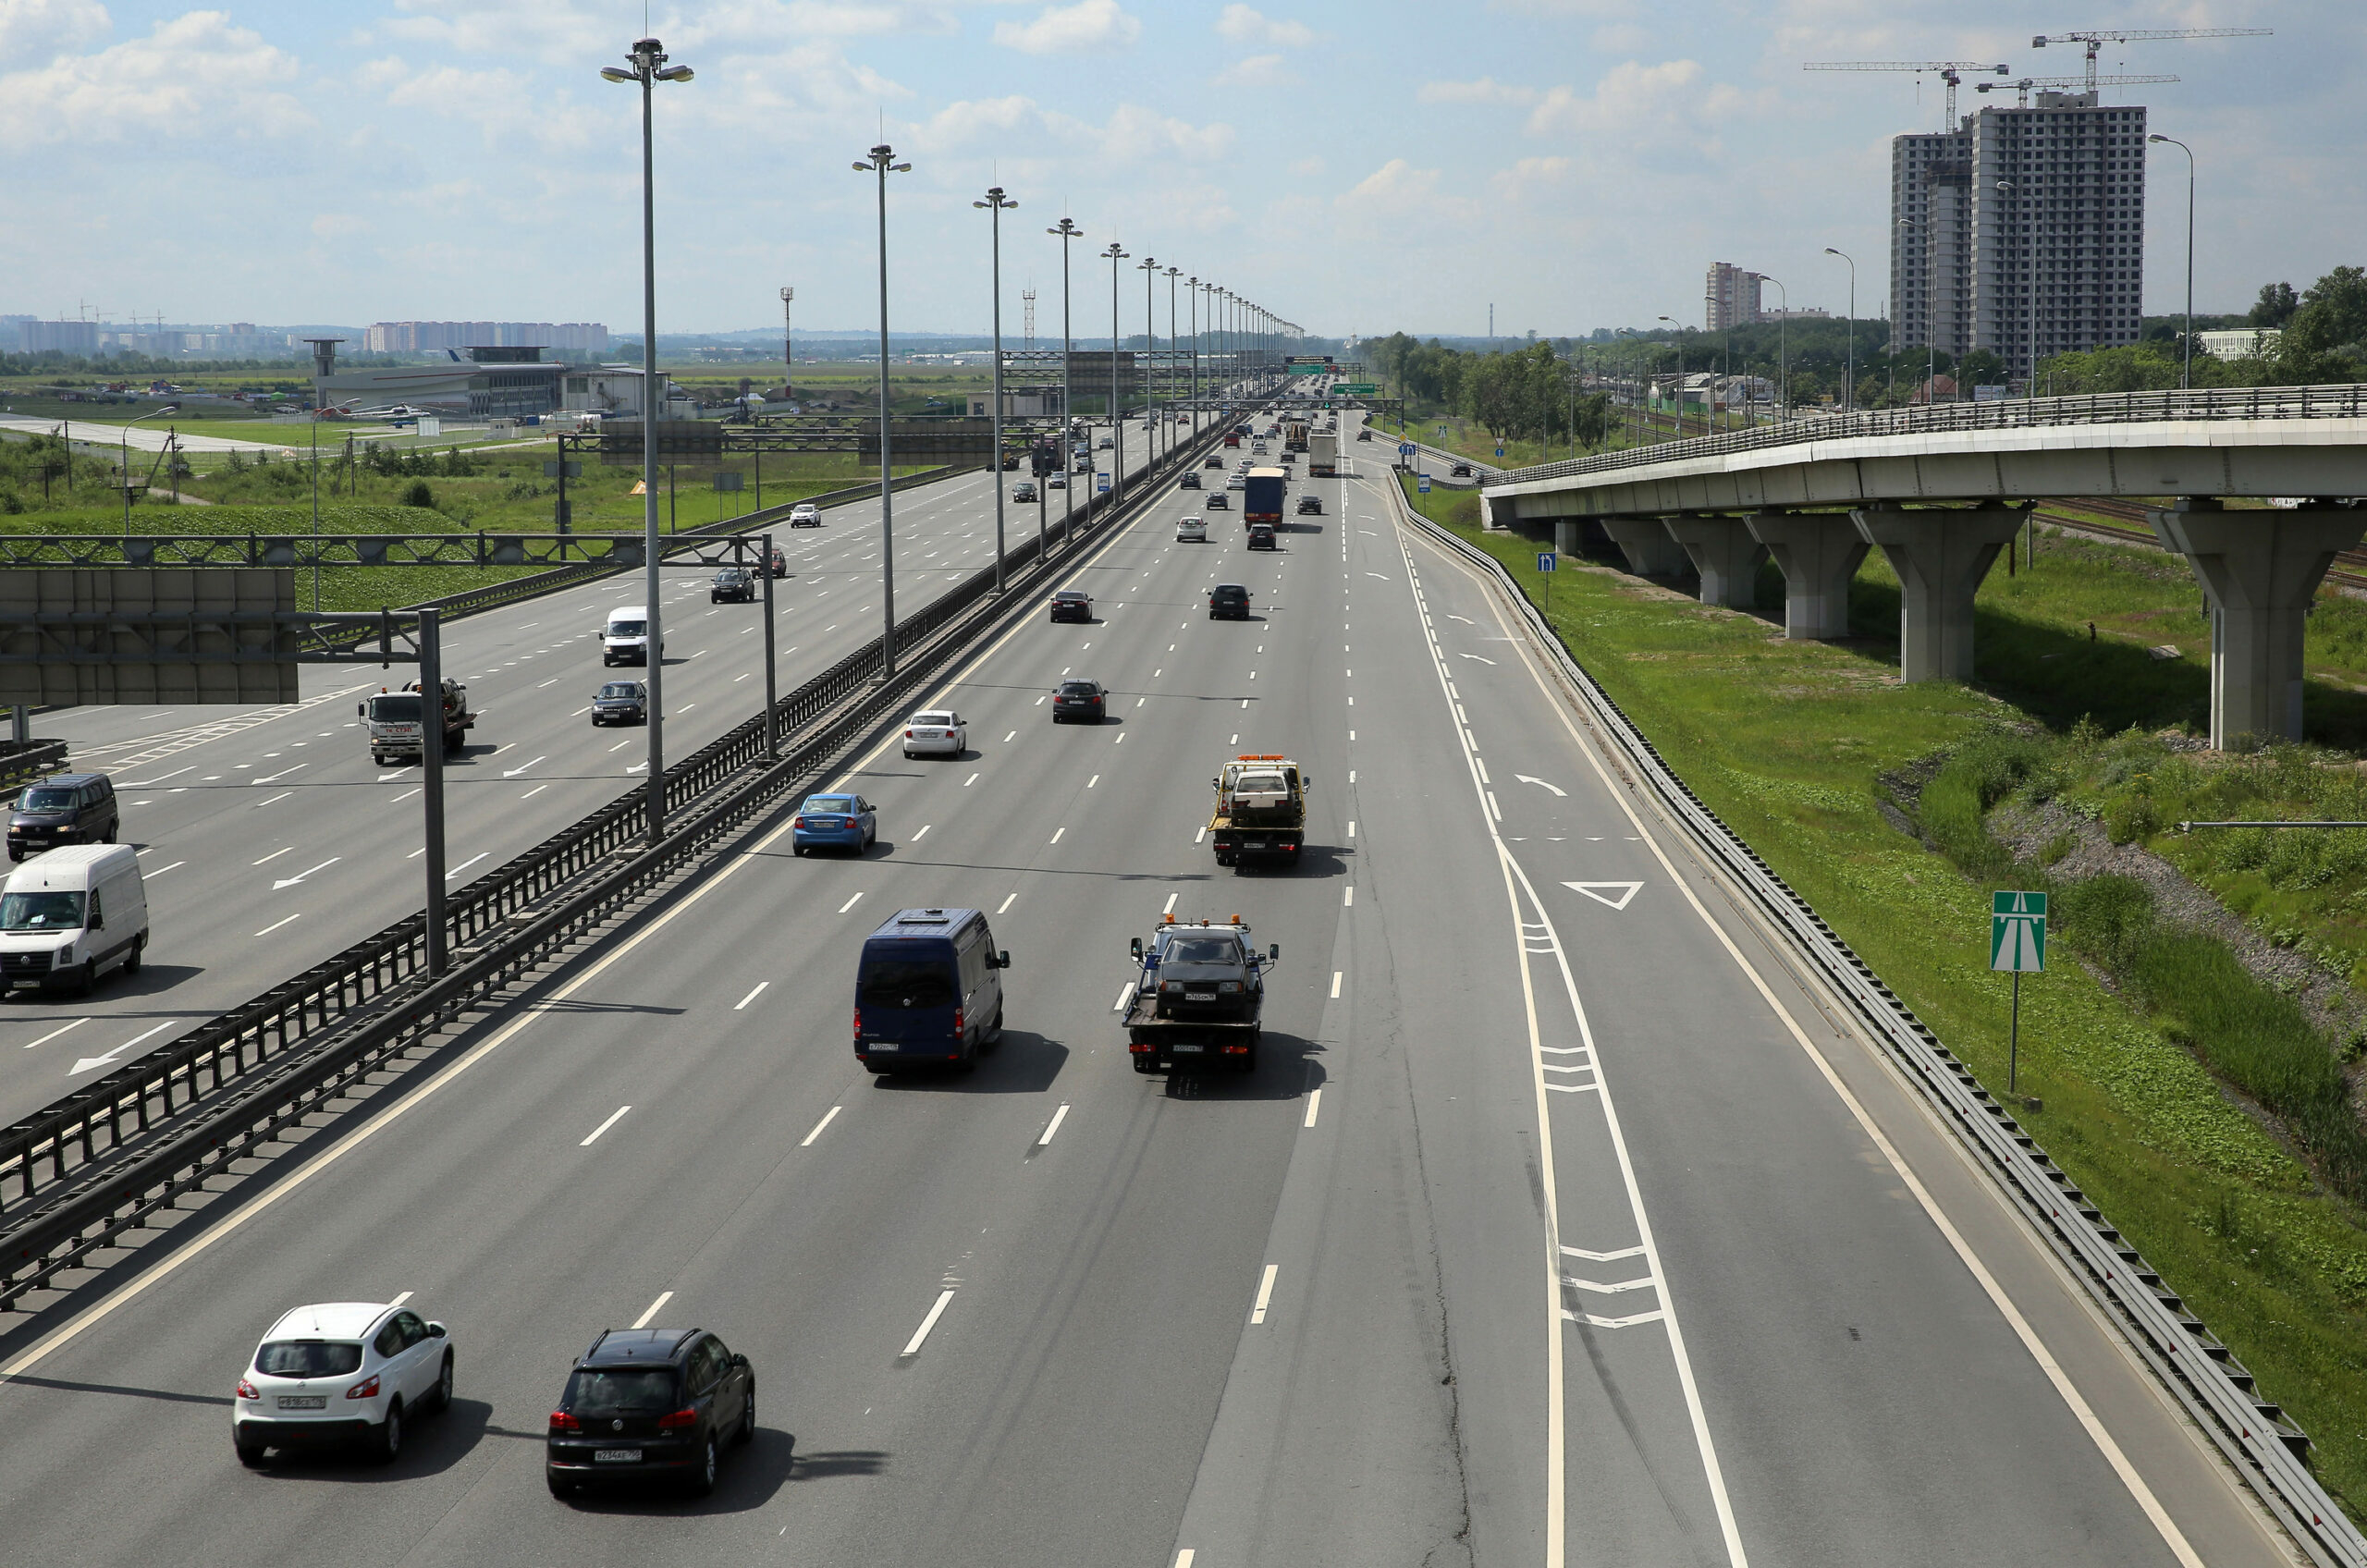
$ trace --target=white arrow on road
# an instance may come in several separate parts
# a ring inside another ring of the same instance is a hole
[[[1565,881],[1561,885],[1617,911],[1624,911],[1644,884],[1639,881]],[[1615,899],[1608,895],[1614,892],[1618,895]]]
[[[1376,572],[1367,571],[1367,576],[1380,579],[1383,581],[1391,581],[1385,575]]]
[[[1496,661],[1466,653],[1459,653],[1458,656],[1494,666]]]
[[[546,759],[546,754],[538,756],[528,763],[521,765],[518,767],[504,771],[503,778],[514,778]]]
[[[309,766],[307,763],[299,763],[289,768],[269,776],[251,778],[249,783],[259,785],[272,783]]]
[[[1557,797],[1566,798],[1566,791],[1545,780],[1532,777],[1517,774],[1514,776],[1517,781],[1532,784],[1546,790]]]
[[[174,1026],[178,1020],[166,1020],[103,1055],[79,1060],[69,1071],[69,1075],[78,1075],[95,1068],[110,1064],[125,1052],[150,1037]]]
[[[338,862],[343,857],[334,857],[290,877],[275,881],[273,888],[275,891],[300,883],[316,872]]]

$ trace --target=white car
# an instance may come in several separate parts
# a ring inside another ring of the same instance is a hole
[[[1069,484],[1066,476],[1059,472],[1054,472],[1047,477],[1045,484],[1046,490],[1068,490]]]
[[[346,1302],[300,1306],[286,1314],[266,1332],[237,1385],[233,1420],[233,1445],[242,1464],[261,1465],[269,1449],[288,1449],[358,1442],[377,1462],[391,1462],[400,1452],[407,1417],[448,1408],[452,1395],[454,1354],[445,1324],[425,1320],[406,1307],[385,1304]]]
[[[791,511],[788,524],[792,528],[812,526],[816,527],[823,526],[818,506],[811,502],[802,502],[795,505]]]
[[[1178,519],[1175,536],[1177,542],[1207,542],[1207,526],[1203,516],[1188,515]]]
[[[1245,475],[1236,472],[1227,477],[1227,486],[1228,490],[1241,490],[1245,489]]]
[[[931,710],[916,713],[908,719],[902,741],[902,753],[908,759],[923,753],[960,757],[966,749],[966,726],[958,714],[950,710]]]

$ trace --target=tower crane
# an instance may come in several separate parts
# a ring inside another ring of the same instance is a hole
[[[1983,94],[1994,91],[2015,90],[2019,95],[2019,107],[2028,108],[2030,91],[2093,91],[2099,87],[2177,82],[2183,79],[2172,74],[2116,74],[2087,79],[2076,78],[2025,78],[2013,81],[1980,82],[1975,84],[1975,91]]]
[[[2152,30],[2090,31],[2035,36],[2032,40],[2033,48],[2064,43],[2085,44],[2085,90],[2093,90],[2098,84],[2098,55],[2103,43],[2198,39],[2273,35],[2274,30],[2263,28],[2212,28]]]
[[[1946,86],[1946,117],[1943,129],[1952,130],[1956,126],[1956,92],[1964,72],[2006,76],[2009,67],[2005,65],[1971,62],[1918,62],[1864,61],[1860,62],[1805,62],[1803,68],[1809,70],[1905,72],[1939,75]]]

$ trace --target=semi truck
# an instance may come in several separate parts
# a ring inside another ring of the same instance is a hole
[[[1276,857],[1295,864],[1302,848],[1306,812],[1306,791],[1310,780],[1294,762],[1281,754],[1241,754],[1225,764],[1212,783],[1218,794],[1208,827],[1217,864],[1236,866],[1243,858]]]
[[[1279,960],[1279,943],[1261,955],[1250,939],[1250,928],[1236,913],[1227,920],[1181,923],[1170,913],[1148,940],[1135,937],[1130,945],[1138,974],[1124,1014],[1129,1053],[1136,1072],[1147,1074],[1228,1068],[1245,1073],[1255,1070],[1260,1039],[1265,968]]]
[[[1252,524],[1262,521],[1279,525],[1282,516],[1286,474],[1280,467],[1254,467],[1245,474],[1243,499],[1243,517],[1245,531]]]
[[[380,766],[400,761],[423,760],[423,714],[426,705],[418,682],[410,683],[396,692],[384,691],[356,707],[364,721],[373,760]],[[469,708],[466,689],[460,681],[448,678],[442,680],[443,754],[449,757],[460,750],[477,717]]]
[[[1308,471],[1310,477],[1328,478],[1336,477],[1339,442],[1336,434],[1318,433],[1311,437],[1309,445]]]

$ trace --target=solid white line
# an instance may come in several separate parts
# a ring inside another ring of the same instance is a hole
[[[632,1108],[629,1105],[619,1108],[582,1140],[579,1146],[589,1146],[619,1120]]]
[[[1006,913],[1015,900],[1016,896],[1015,891],[1007,897],[997,910],[995,913],[1000,914]]]
[[[257,802],[256,810],[292,796],[293,791],[287,791],[261,802]]]
[[[800,1147],[811,1146],[823,1132],[840,1113],[841,1107],[834,1104],[800,1144]]]
[[[1330,996],[1333,999],[1337,999],[1341,994],[1343,972],[1334,972]]]
[[[734,1011],[743,1010],[758,997],[762,991],[768,987],[769,981],[760,982],[744,996],[734,1007]]]
[[[956,1292],[950,1288],[941,1292],[912,1338],[900,1354],[900,1357],[909,1357],[916,1354]]]
[[[837,913],[842,914],[849,912],[864,895],[863,891],[858,891],[840,906]]]
[[[1058,1108],[1037,1142],[1036,1147],[1040,1148],[1049,1145],[1062,1124],[1071,1106],[1063,1101]]]
[[[482,851],[451,868],[445,874],[448,880],[458,876],[477,862],[488,857],[490,851]]]
[[[1311,1129],[1316,1126],[1322,1090],[1319,1086],[1310,1091],[1307,1107],[1303,1124],[1304,1128]]]
[[[77,1027],[92,1021],[92,1017],[86,1016],[65,1024],[27,1044],[23,1048],[33,1048],[49,1042]]]
[[[145,878],[151,879],[171,870],[179,868],[187,864],[185,861],[178,861],[154,871],[142,871]]]
[[[1269,1263],[1265,1268],[1250,1319],[1252,1325],[1262,1324],[1267,1315],[1278,1270],[1278,1264]]]
[[[631,1327],[636,1329],[645,1328],[671,1298],[674,1292],[669,1290],[660,1293],[646,1310]]]
[[[1130,983],[1122,987],[1113,1005],[1112,1011],[1123,1011],[1135,986]]]
[[[1180,896],[1180,892],[1171,892],[1162,909],[1162,913],[1171,913]]]
[[[278,851],[273,851],[265,856],[251,863],[251,865],[258,866],[280,856],[294,851],[295,846],[288,846]]]
[[[300,917],[300,913],[292,914],[253,934],[257,938],[276,930]]]
[[[1204,824],[1196,834],[1195,843],[1198,844],[1204,840],[1208,828]]]
[[[530,799],[551,786],[544,784],[527,791],[519,798],[521,800]]]

